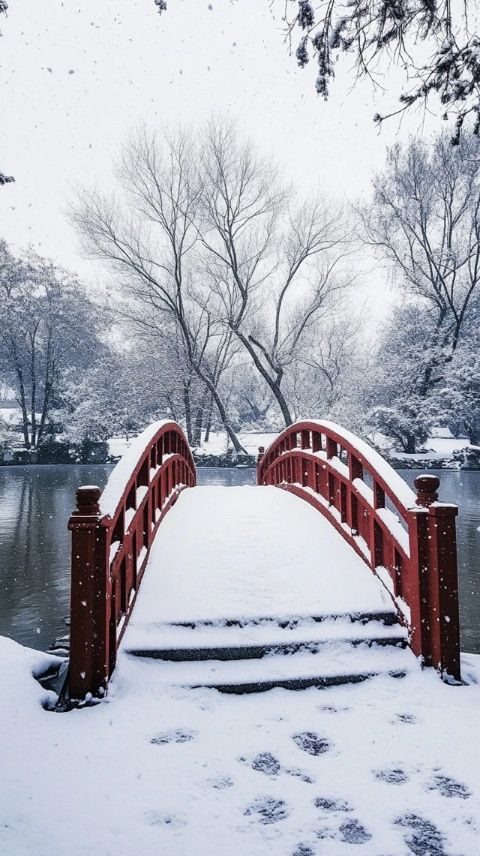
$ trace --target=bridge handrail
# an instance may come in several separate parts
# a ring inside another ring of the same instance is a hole
[[[174,421],[164,420],[152,424],[133,441],[130,447],[111,473],[103,493],[95,486],[82,486],[77,491],[77,508],[70,518],[69,528],[72,532],[72,569],[71,592],[69,691],[72,698],[83,699],[88,693],[95,694],[105,688],[115,666],[116,652],[131,613],[158,526],[183,489],[196,484],[195,465],[187,441],[180,427]]]
[[[257,471],[257,484],[280,486],[296,494],[321,511],[381,580],[391,596],[404,623],[409,627],[411,647],[426,663],[435,665],[447,677],[459,678],[459,621],[455,518],[458,511],[456,506],[437,502],[438,477],[422,474],[415,479],[416,494],[379,453],[351,432],[330,421],[307,420],[298,422],[282,431],[266,450],[260,449]]]

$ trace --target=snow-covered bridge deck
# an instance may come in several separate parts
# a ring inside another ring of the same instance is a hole
[[[186,622],[209,619],[305,616],[386,611],[394,613],[392,601],[379,581],[328,522],[310,506],[291,494],[272,487],[205,487],[183,492],[160,528],[152,548],[145,577],[128,629],[155,633],[155,622]]]
[[[282,684],[319,683],[386,671],[402,673],[415,662],[411,652],[397,649],[405,644],[406,631],[396,623],[397,617],[391,597],[378,579],[325,518],[298,497],[272,487],[203,487],[183,492],[159,530],[151,551],[142,586],[122,643],[122,650],[160,659],[160,678],[166,682],[223,686],[235,691]]]

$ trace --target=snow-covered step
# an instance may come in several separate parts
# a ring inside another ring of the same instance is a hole
[[[171,661],[220,660],[234,660],[260,658],[273,653],[291,653],[303,650],[313,653],[335,640],[356,646],[362,643],[384,645],[407,645],[406,630],[397,624],[387,626],[378,620],[365,623],[352,621],[349,617],[335,620],[326,620],[320,623],[315,621],[294,619],[286,626],[273,622],[230,626],[220,625],[194,628],[166,625],[132,630],[127,637],[125,650],[136,655]]]
[[[141,626],[150,632],[157,628],[174,627],[192,629],[227,627],[238,627],[242,628],[258,626],[278,626],[284,628],[289,628],[309,622],[315,623],[346,620],[365,623],[376,621],[391,625],[398,621],[398,613],[392,606],[379,610],[357,611],[352,609],[347,612],[340,611],[316,612],[309,611],[272,614],[258,614],[254,612],[250,614],[229,614],[227,618],[222,616],[210,617],[202,617],[192,616],[187,619],[146,623],[141,625],[133,620],[131,624],[137,628]]]
[[[409,671],[419,667],[410,649],[362,644],[355,648],[345,642],[333,642],[323,645],[318,653],[273,654],[257,659],[226,661],[169,662],[144,659],[143,663],[149,663],[149,671],[142,670],[144,680],[149,680],[148,673],[157,684],[213,688],[226,693],[243,693],[260,692],[277,687],[295,689],[358,682],[379,674],[402,677]]]

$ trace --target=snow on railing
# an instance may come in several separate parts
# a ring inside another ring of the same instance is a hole
[[[377,575],[393,598],[400,617],[409,627],[411,648],[425,663],[435,665],[447,679],[460,679],[458,586],[455,523],[458,507],[437,502],[438,477],[420,474],[415,480],[416,494],[379,453],[349,431],[330,421],[301,421],[285,429],[268,448],[259,450],[257,481],[259,485],[276,485],[295,493],[320,510]]]
[[[71,699],[83,699],[88,693],[95,694],[104,691],[115,666],[117,648],[129,618],[158,526],[183,489],[196,484],[195,466],[186,438],[178,425],[170,420],[153,423],[137,437],[112,472],[103,493],[95,486],[82,486],[77,491],[77,508],[70,518],[69,528],[72,532],[72,562],[69,689]]]

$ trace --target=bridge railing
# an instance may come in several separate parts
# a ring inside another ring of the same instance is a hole
[[[89,693],[95,695],[105,689],[115,666],[117,649],[132,610],[156,531],[165,514],[176,500],[181,490],[196,484],[195,466],[187,441],[180,427],[174,421],[156,422],[137,437],[112,472],[103,493],[95,486],[83,486],[76,491],[77,507],[69,521],[72,538],[69,691],[71,699],[83,699]]]
[[[459,509],[455,505],[438,503],[439,479],[432,475],[420,475],[415,480],[416,494],[387,462],[365,442],[340,426],[327,421],[306,421],[296,423],[283,431],[267,450],[260,448],[256,481],[261,485],[278,485],[305,499],[323,514],[378,576],[392,597],[402,621],[409,629],[411,647],[424,663],[438,668],[446,680],[460,680],[459,616],[455,519]]]

